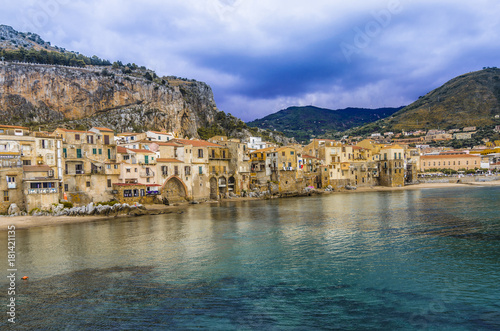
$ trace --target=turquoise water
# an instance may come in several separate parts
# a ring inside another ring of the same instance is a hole
[[[30,275],[29,281],[18,281],[17,327],[29,329],[195,329],[228,330],[315,330],[323,329],[360,330],[426,329],[435,330],[488,330],[500,328],[500,188],[471,188],[462,189],[424,189],[408,191],[335,194],[325,196],[191,206],[182,213],[19,230],[16,234],[18,275]],[[0,240],[2,247],[7,247],[5,233]]]

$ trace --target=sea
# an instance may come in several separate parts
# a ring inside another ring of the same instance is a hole
[[[0,282],[4,313],[0,325],[29,330],[343,330],[500,330],[500,187],[471,187],[441,188],[380,192],[339,193],[309,197],[231,202],[193,205],[169,214],[131,218],[113,218],[85,223],[38,227],[16,231],[15,325],[8,321],[9,280],[4,276]],[[8,277],[7,250],[1,249],[4,273]],[[0,246],[7,248],[7,232],[0,232]]]

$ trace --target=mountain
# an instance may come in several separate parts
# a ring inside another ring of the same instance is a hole
[[[380,108],[376,109],[350,108],[334,110],[309,106],[304,107],[290,107],[267,116],[247,123],[248,126],[280,131],[287,136],[292,137],[300,141],[307,140],[313,137],[324,137],[336,132],[342,131],[390,116],[402,108]]]
[[[462,128],[467,126],[486,127],[500,124],[500,120],[494,116],[500,115],[500,69],[493,67],[465,74],[452,79],[440,87],[433,90],[391,116],[376,123],[370,124],[357,130],[358,133],[368,133],[378,131],[388,131],[442,129]]]

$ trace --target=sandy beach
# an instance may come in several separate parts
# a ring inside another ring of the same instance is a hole
[[[62,216],[58,217],[50,216],[27,216],[5,217],[0,217],[0,231],[6,231],[8,226],[14,225],[16,229],[25,229],[34,227],[49,226],[55,226],[65,224],[70,224],[88,222],[92,222],[109,219],[120,218],[130,218],[135,216],[127,215],[113,215],[111,216]],[[338,191],[332,192],[327,192],[327,194],[353,194],[363,192],[376,192],[439,188],[468,188],[486,186],[500,186],[500,181],[492,181],[488,182],[454,183],[425,183],[405,186],[403,187],[385,187],[381,186],[367,187],[360,187],[355,190]],[[147,211],[149,215],[154,215],[174,213],[182,213],[184,209],[191,206],[188,202],[173,206],[169,206],[157,204],[155,205],[145,205]],[[223,202],[233,202],[249,200],[258,200],[258,198],[233,198],[221,200]],[[208,203],[218,203],[217,201],[207,202]]]

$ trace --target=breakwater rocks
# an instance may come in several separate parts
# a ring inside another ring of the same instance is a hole
[[[63,216],[115,216],[122,215],[139,216],[152,214],[143,205],[139,204],[130,205],[126,203],[121,204],[117,203],[112,205],[104,204],[95,204],[92,202],[87,205],[78,207],[65,208],[63,204],[53,204],[50,210],[41,210],[35,209],[27,213],[23,211],[20,211],[17,205],[13,204],[9,207],[8,216],[56,216],[54,217]]]

